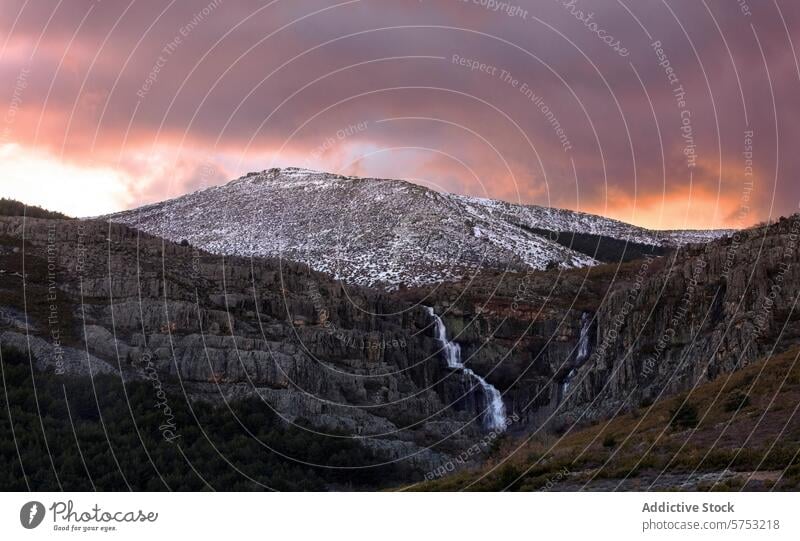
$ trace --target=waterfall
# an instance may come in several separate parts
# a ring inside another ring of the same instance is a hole
[[[460,345],[447,339],[446,328],[442,320],[431,307],[424,307],[435,323],[435,331],[437,340],[441,343],[448,367],[462,372],[470,379],[475,380],[482,391],[487,405],[484,415],[484,424],[487,429],[501,432],[506,429],[506,417],[505,406],[500,392],[483,378],[467,367],[462,363]]]
[[[571,382],[575,375],[577,370],[588,360],[590,352],[590,334],[592,317],[588,311],[581,314],[581,327],[578,344],[578,349],[575,361],[571,364],[571,369],[561,386],[561,397],[566,396],[568,390]]]

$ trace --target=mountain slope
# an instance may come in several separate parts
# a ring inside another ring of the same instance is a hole
[[[105,217],[173,241],[186,241],[209,252],[228,255],[280,257],[303,263],[341,279],[361,285],[419,285],[457,279],[478,268],[525,270],[529,268],[540,270],[552,265],[568,268],[591,266],[599,261],[595,250],[573,250],[557,233],[573,232],[626,241],[648,247],[665,248],[720,236],[726,232],[654,232],[606,218],[571,211],[512,204],[506,202],[441,193],[403,181],[347,177],[289,167],[253,173],[222,186],[214,187],[159,203]]]
[[[509,440],[499,447],[486,465],[448,477],[430,474],[430,482],[407,487],[414,490],[454,491],[459,490],[495,491],[499,490],[550,491],[699,490],[796,490],[800,483],[800,418],[797,414],[800,395],[800,349],[794,349],[766,358],[726,377],[701,385],[695,390],[640,407],[585,428],[570,429],[560,436],[539,433],[523,440]]]

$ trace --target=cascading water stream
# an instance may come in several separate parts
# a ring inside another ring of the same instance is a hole
[[[483,378],[467,367],[462,363],[460,345],[447,339],[446,328],[442,320],[431,307],[424,307],[435,323],[436,338],[442,345],[448,367],[460,371],[476,382],[483,392],[487,406],[484,416],[484,425],[489,430],[503,432],[506,428],[506,412],[501,393]]]
[[[562,383],[561,390],[561,398],[565,397],[569,388],[571,382],[577,371],[586,361],[589,357],[590,351],[590,334],[592,317],[590,313],[584,312],[581,316],[581,328],[579,338],[577,355],[570,371],[565,379]]]

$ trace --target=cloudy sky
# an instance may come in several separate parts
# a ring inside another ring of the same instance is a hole
[[[292,165],[356,175],[408,179],[440,190],[593,212],[656,228],[739,227],[797,211],[800,200],[800,77],[800,2],[790,0],[511,0],[278,0],[272,1],[2,0],[0,14],[0,194],[83,217],[134,207],[223,182],[251,171]]]

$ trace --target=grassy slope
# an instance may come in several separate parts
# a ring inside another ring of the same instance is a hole
[[[481,469],[460,472],[436,481],[410,487],[415,490],[731,490],[800,489],[800,381],[800,349],[794,349],[699,386],[693,391],[659,401],[651,406],[624,413],[608,421],[585,428],[568,431],[562,436],[538,436],[530,441],[507,439]]]

